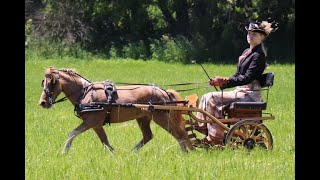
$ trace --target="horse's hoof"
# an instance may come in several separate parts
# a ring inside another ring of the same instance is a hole
[[[67,154],[69,151],[69,149],[64,149],[62,152],[62,154]]]

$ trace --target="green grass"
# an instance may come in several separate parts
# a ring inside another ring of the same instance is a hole
[[[40,85],[43,75],[43,67],[54,66],[58,68],[74,68],[82,75],[92,81],[111,80],[115,82],[144,83],[153,83],[159,85],[192,82],[208,82],[207,77],[199,65],[168,64],[155,61],[109,60],[95,60],[89,61],[69,59],[65,60],[34,60],[25,62],[25,99],[25,178],[30,180],[39,179],[154,179],[242,179],[295,179],[295,72],[295,65],[272,64],[265,72],[275,72],[275,82],[269,94],[268,106],[266,111],[271,113],[275,116],[275,120],[263,121],[272,134],[274,141],[274,148],[271,152],[258,149],[248,152],[244,150],[210,150],[198,149],[194,152],[187,154],[182,153],[178,144],[172,136],[152,122],[151,127],[154,137],[150,142],[137,152],[131,152],[132,147],[143,137],[136,122],[132,121],[104,126],[111,144],[117,150],[113,156],[102,147],[98,138],[92,130],[86,131],[75,139],[68,154],[62,154],[62,148],[70,132],[82,122],[74,115],[72,104],[68,101],[56,104],[52,109],[42,109],[38,104],[42,89]],[[210,76],[220,75],[229,76],[235,72],[236,65],[203,64]],[[172,87],[175,89],[183,89],[199,87],[199,89],[179,93],[183,96],[195,93],[200,96],[209,91],[215,91],[212,87],[207,89],[205,85],[200,85]]]

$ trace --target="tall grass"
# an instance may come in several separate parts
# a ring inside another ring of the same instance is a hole
[[[268,106],[266,111],[271,113],[275,116],[275,120],[263,121],[272,134],[274,141],[274,149],[270,151],[255,149],[249,152],[245,150],[210,150],[198,149],[194,152],[184,154],[180,149],[178,144],[172,136],[154,123],[150,123],[154,138],[140,150],[135,152],[130,151],[141,138],[142,136],[136,121],[132,121],[104,126],[109,139],[116,151],[113,155],[103,148],[96,134],[91,130],[84,132],[75,139],[68,154],[62,154],[62,148],[70,132],[82,122],[73,115],[73,105],[68,101],[56,104],[52,109],[43,109],[37,104],[42,90],[40,83],[43,78],[43,67],[54,66],[58,68],[74,68],[83,76],[93,81],[111,80],[115,82],[144,83],[153,83],[168,89],[164,84],[171,84],[189,82],[207,82],[207,77],[199,65],[170,64],[156,61],[124,60],[96,60],[92,61],[65,59],[67,60],[38,60],[26,61],[25,88],[25,178],[30,180],[37,179],[152,179],[246,179],[295,179],[295,82],[295,65],[289,65],[272,64],[265,72],[275,72],[275,82],[269,94]],[[235,72],[235,65],[203,64],[209,74],[213,76],[217,75],[228,76]],[[209,91],[214,91],[214,88],[207,88],[207,84],[200,85],[169,87],[175,89],[200,88],[193,90],[180,92],[182,96],[196,93],[200,96]]]

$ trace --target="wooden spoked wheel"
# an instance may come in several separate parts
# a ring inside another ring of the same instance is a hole
[[[273,139],[271,134],[267,127],[259,121],[255,120],[242,120],[233,125],[227,133],[225,140],[225,146],[233,149],[235,148],[244,147],[251,150],[255,147],[260,147],[268,150],[272,150],[273,146]]]

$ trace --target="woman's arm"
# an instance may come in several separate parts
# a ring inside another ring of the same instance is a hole
[[[245,85],[250,83],[254,80],[258,78],[263,72],[265,68],[265,63],[266,63],[264,54],[254,53],[251,58],[251,60],[250,64],[247,69],[244,70],[244,72],[237,73],[234,75],[228,78],[226,82],[221,88],[223,89],[238,86]]]

